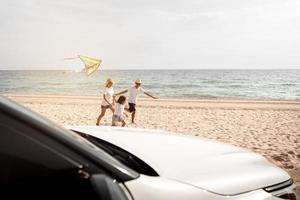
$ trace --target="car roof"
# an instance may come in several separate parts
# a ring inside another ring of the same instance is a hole
[[[0,112],[4,114],[25,124],[30,125],[30,127],[36,129],[40,133],[55,140],[71,149],[73,152],[86,158],[95,164],[103,168],[120,181],[126,181],[131,180],[136,178],[140,175],[133,170],[127,167],[105,152],[86,140],[75,133],[64,128],[54,123],[42,116],[9,99],[0,95]]]

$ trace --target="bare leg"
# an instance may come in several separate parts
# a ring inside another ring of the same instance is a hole
[[[126,124],[127,123],[123,120],[120,122],[122,122],[122,126],[123,128]]]
[[[114,122],[114,117],[112,115],[112,126],[116,126],[117,125],[115,121]]]
[[[97,119],[96,125],[99,126],[101,120],[105,114],[106,110],[106,108],[101,108],[101,112]]]
[[[112,112],[113,114],[115,110],[114,109],[111,105],[110,107],[109,107]]]
[[[136,123],[134,122],[135,116],[135,112],[137,111],[133,111],[131,116],[132,120],[132,123]]]

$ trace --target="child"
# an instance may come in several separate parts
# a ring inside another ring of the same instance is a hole
[[[118,122],[122,122],[122,126],[123,128],[126,124],[124,120],[124,115],[126,115],[126,116],[128,115],[124,112],[126,101],[126,97],[122,95],[123,96],[120,96],[116,103],[114,113],[112,119],[112,126],[116,126],[117,121]]]

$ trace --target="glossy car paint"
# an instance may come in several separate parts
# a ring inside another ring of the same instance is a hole
[[[153,168],[161,177],[154,177],[158,182],[163,179],[178,183],[185,184],[216,195],[227,196],[234,196],[253,191],[272,185],[289,180],[290,176],[283,170],[273,165],[260,155],[226,144],[204,139],[179,135],[166,134],[165,132],[154,130],[136,129],[88,126],[82,126],[78,127],[71,127],[71,129],[91,135],[111,143],[122,148],[143,160]]]
[[[238,195],[227,196],[215,194],[205,190],[187,184],[181,183],[177,181],[172,180],[161,177],[153,177],[145,176],[141,175],[138,179],[126,182],[126,186],[131,192],[135,200],[151,200],[155,199],[160,200],[168,200],[172,199],[181,200],[197,200],[201,199],[206,200],[225,200],[223,199],[232,200],[275,200],[279,199],[274,197],[270,194],[261,189],[253,191]]]

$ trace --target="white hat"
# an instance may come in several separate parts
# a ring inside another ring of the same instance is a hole
[[[141,79],[136,79],[135,82],[137,84],[141,84],[142,83]]]

